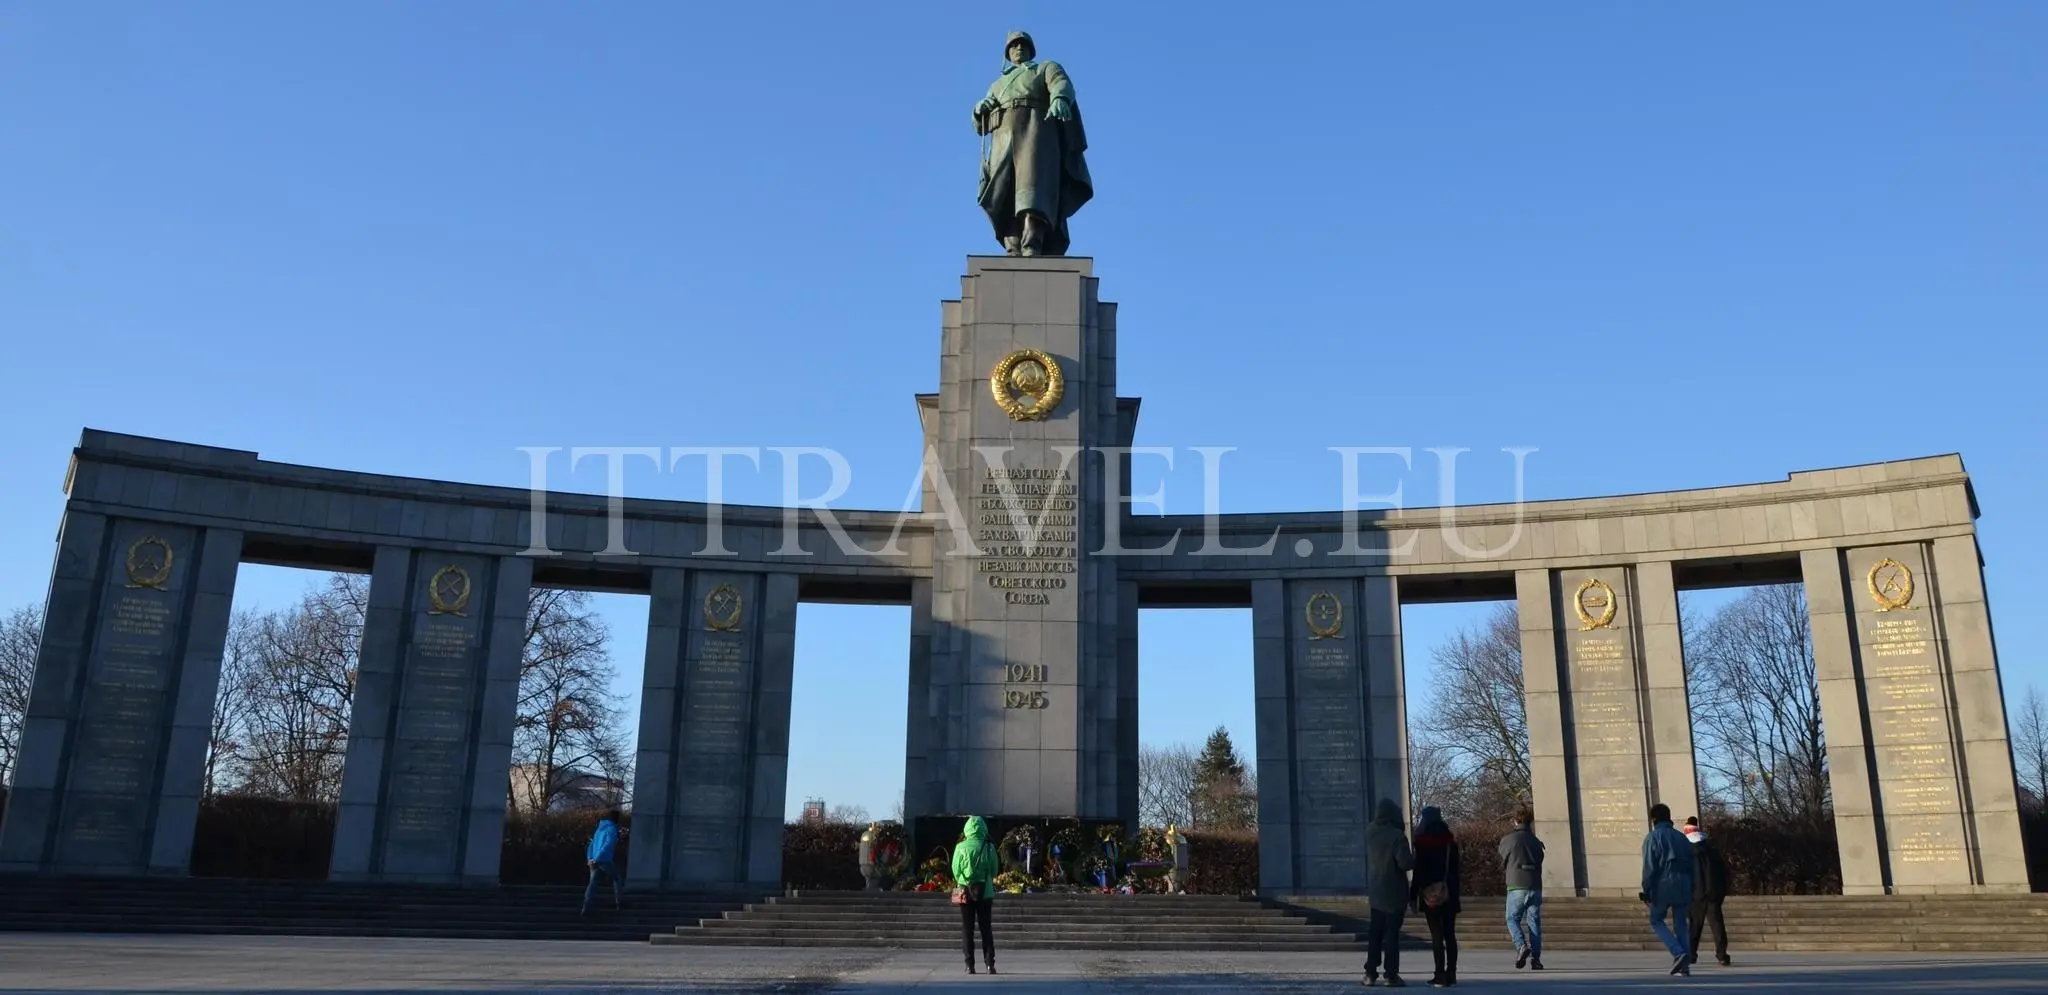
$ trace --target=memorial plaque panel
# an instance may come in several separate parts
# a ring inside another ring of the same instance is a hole
[[[1618,566],[1558,572],[1552,595],[1555,628],[1565,662],[1567,741],[1586,891],[1592,895],[1633,895],[1640,883],[1617,856],[1638,852],[1645,827],[1650,796],[1642,707],[1632,569]]]
[[[1972,877],[1950,703],[1939,639],[1939,612],[1932,600],[1924,546],[1915,544],[1851,550],[1846,557],[1854,609],[1852,631],[1858,644],[1870,741],[1893,888],[1911,891],[1968,885]]]
[[[392,642],[389,634],[365,632],[366,646],[381,641],[396,646],[396,692],[383,759],[376,855],[371,874],[391,879],[453,880],[465,876],[464,850],[478,769],[481,711],[490,665],[492,621],[496,610],[497,562],[483,557],[421,552],[409,556],[409,589],[400,603],[373,589],[372,603],[404,604],[405,612],[373,612],[373,624],[403,624],[402,640]],[[373,585],[400,575],[373,575]],[[513,611],[524,614],[524,591]]]
[[[79,705],[57,822],[55,860],[59,868],[143,872],[149,861],[149,828],[160,797],[159,771],[168,744],[181,665],[177,649],[187,617],[199,534],[193,529],[121,520],[113,524],[101,589],[100,616],[86,660],[86,681]]]

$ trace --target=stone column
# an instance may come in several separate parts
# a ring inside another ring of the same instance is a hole
[[[1678,596],[1670,561],[1639,563],[1633,569],[1643,656],[1652,767],[1651,796],[1670,807],[1676,820],[1699,814],[1699,798]]]
[[[932,583],[927,577],[911,581],[911,625],[908,674],[908,699],[906,711],[906,747],[903,806],[905,815],[935,811],[932,803],[926,799],[931,766],[930,731],[933,723],[931,673],[932,633]]]
[[[63,523],[9,803],[0,830],[0,871],[128,875],[187,872],[242,536],[237,530],[190,528],[68,512]]]
[[[1405,683],[1398,580],[1392,576],[1378,575],[1362,578],[1358,621],[1364,642],[1367,701],[1367,727],[1371,733],[1367,755],[1367,781],[1369,798],[1393,798],[1412,822]]]
[[[519,556],[490,557],[381,546],[374,557],[329,878],[349,881],[496,883],[509,790],[510,763],[533,560]]]
[[[1279,582],[1278,590],[1261,581],[1254,586],[1254,633],[1260,781],[1261,890],[1277,894],[1360,894],[1368,886],[1362,840],[1381,795],[1406,809],[1405,798],[1387,794],[1404,783],[1398,776],[1373,784],[1367,655],[1375,625],[1367,616],[1359,578]],[[1275,841],[1268,844],[1269,812]],[[1268,866],[1268,855],[1286,862]]]
[[[1117,749],[1115,806],[1130,829],[1136,831],[1140,809],[1138,773],[1140,748],[1139,701],[1139,584],[1125,581],[1119,583],[1119,611],[1116,629],[1117,643]]]
[[[2000,688],[1974,540],[1966,537],[1940,544],[1912,543],[1811,554],[1803,558],[1814,628],[1846,892],[1912,894],[2025,890],[2026,882]],[[1836,758],[1856,744],[1856,729],[1868,738],[1858,757]],[[1864,817],[1870,821],[1871,852],[1861,849]],[[1839,752],[1838,735],[1845,727],[1852,732]]]
[[[1295,864],[1295,783],[1293,770],[1292,697],[1286,630],[1287,617],[1285,583],[1277,579],[1263,579],[1252,582],[1253,658],[1255,701],[1255,761],[1259,790],[1257,795],[1259,835],[1259,891],[1262,896],[1284,896],[1298,893],[1299,882]]]
[[[1834,818],[1844,895],[1885,894],[1887,889],[1875,807],[1876,792],[1849,606],[1846,596],[1840,550],[1809,550],[1801,552],[1801,566],[1815,659]]]
[[[1533,830],[1547,847],[1542,880],[1546,891],[1554,895],[1576,895],[1583,886],[1582,855],[1570,783],[1564,712],[1564,683],[1560,666],[1550,570],[1538,569],[1516,572],[1517,610],[1523,663],[1526,717],[1530,741]]]
[[[779,890],[797,594],[796,576],[660,569],[654,576],[628,875],[637,887],[688,888],[739,888]]]
[[[2023,839],[2019,827],[2016,784],[1988,601],[1983,581],[1981,555],[1973,535],[1934,539],[1932,552],[1943,647],[1954,687],[1964,775],[1964,801],[1976,859],[1976,869],[1983,891],[2029,891]]]

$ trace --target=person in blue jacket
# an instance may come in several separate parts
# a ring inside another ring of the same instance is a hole
[[[1642,890],[1638,897],[1648,905],[1651,929],[1674,958],[1669,973],[1673,975],[1689,975],[1690,950],[1687,918],[1693,895],[1694,858],[1691,841],[1672,826],[1669,807],[1660,803],[1650,809],[1651,828],[1642,845]]]
[[[608,880],[613,894],[615,911],[622,907],[621,882],[616,866],[616,846],[619,835],[618,821],[620,812],[615,809],[606,812],[600,819],[587,846],[586,861],[589,868],[589,877],[582,905],[581,915],[588,917],[600,880]]]

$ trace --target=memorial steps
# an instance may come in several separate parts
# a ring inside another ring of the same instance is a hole
[[[1212,896],[998,895],[993,915],[993,932],[998,952],[1022,949],[1103,950],[1343,951],[1361,949],[1355,936],[1308,922],[1304,917],[1248,900]],[[654,944],[748,946],[871,947],[960,950],[960,913],[944,894],[814,892],[770,900],[649,938]]]
[[[1723,905],[1733,957],[1745,951],[1838,952],[1847,951],[2033,953],[2048,951],[2048,893],[1972,896],[1734,896]],[[1549,898],[1542,907],[1545,951],[1662,950],[1648,928],[1645,905],[1631,899]],[[1467,949],[1508,949],[1502,898],[1466,897],[1458,921],[1459,943]],[[1367,908],[1363,899],[1304,899],[1300,904],[1281,903],[1281,907],[1341,931],[1363,932]],[[1426,941],[1427,933],[1419,915],[1408,916],[1404,932]],[[1703,946],[1711,947],[1711,932],[1702,937]]]
[[[570,886],[469,887],[449,885],[355,884],[285,880],[85,878],[0,875],[0,931],[26,931],[414,937],[539,940],[645,940],[653,932],[741,908],[751,896],[698,893],[629,893],[624,911],[611,911],[609,891],[602,888],[589,921],[578,916],[583,888]]]

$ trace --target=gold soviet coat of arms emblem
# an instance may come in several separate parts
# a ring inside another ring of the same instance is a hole
[[[994,401],[1013,421],[1036,421],[1045,419],[1059,404],[1064,394],[1065,378],[1060,366],[1048,353],[1034,349],[1020,349],[1009,354],[996,364],[990,375],[990,388]]]

